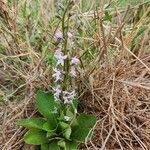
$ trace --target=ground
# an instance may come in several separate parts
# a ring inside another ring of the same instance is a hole
[[[146,150],[150,149],[150,35],[150,22],[149,18],[150,10],[150,5],[149,1],[139,1],[139,2],[132,0],[130,4],[125,1],[114,1],[107,6],[109,2],[96,6],[95,2],[88,3],[84,1],[81,6],[81,0],[76,2],[71,13],[75,14],[72,18],[70,24],[71,31],[74,33],[74,49],[80,60],[80,64],[77,68],[77,76],[73,84],[76,85],[77,89],[79,103],[78,112],[83,112],[96,115],[97,121],[93,129],[93,134],[92,138],[79,146],[80,150],[103,150],[107,149],[116,150]],[[26,130],[16,125],[16,120],[23,118],[28,118],[39,115],[35,103],[35,94],[38,89],[42,89],[49,91],[52,87],[52,76],[51,71],[53,62],[52,55],[55,50],[56,42],[54,38],[54,33],[57,29],[61,29],[58,17],[54,16],[56,10],[53,0],[48,2],[45,0],[35,3],[28,0],[22,1],[9,1],[0,0],[0,93],[0,149],[5,150],[31,150],[38,149],[38,147],[27,145],[23,142],[23,136]]]

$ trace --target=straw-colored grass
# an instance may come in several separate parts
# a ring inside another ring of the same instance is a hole
[[[83,33],[81,37],[78,33],[75,37],[75,47],[80,58],[80,67],[78,67],[78,77],[76,80],[76,86],[78,87],[79,107],[79,112],[83,111],[97,115],[97,122],[93,130],[93,138],[89,141],[82,144],[79,149],[88,150],[104,150],[108,149],[121,150],[135,150],[137,149],[150,150],[150,42],[150,21],[149,17],[150,11],[150,3],[147,1],[134,5],[123,7],[114,1],[107,10],[112,16],[112,20],[104,22],[103,18],[105,15],[105,1],[101,1],[100,7],[95,7],[96,4],[94,0],[87,7],[87,9],[82,10],[82,6],[79,0],[73,8],[76,18],[72,19],[71,26],[77,32],[76,26],[78,25],[78,30]],[[9,3],[3,0],[0,0],[0,150],[32,150],[36,147],[25,145],[22,138],[25,131],[24,129],[15,125],[16,120],[20,118],[28,118],[37,115],[34,99],[36,91],[39,87],[47,90],[51,90],[51,55],[56,47],[53,44],[53,35],[59,26],[59,22],[54,16],[55,9],[53,0],[48,1],[43,0],[35,4],[34,1],[24,0],[17,2],[15,0]],[[26,4],[28,7],[24,15],[21,13]],[[75,25],[77,17],[79,22]]]

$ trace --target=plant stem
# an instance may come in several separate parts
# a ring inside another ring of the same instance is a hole
[[[67,22],[67,26],[65,26],[65,18],[67,13],[69,9],[70,4],[69,2],[64,12],[62,20],[62,29],[64,41],[63,48],[64,55],[67,55],[68,51],[67,47],[68,49],[68,39],[67,34],[69,26],[69,17],[68,15]],[[69,59],[67,58],[64,62],[64,66],[63,70],[65,74],[64,73],[63,86],[63,91],[65,91],[68,87],[67,86],[67,82],[69,67]]]

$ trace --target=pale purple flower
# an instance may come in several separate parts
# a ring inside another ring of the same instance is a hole
[[[67,121],[69,121],[71,117],[67,116],[64,116],[64,120]]]
[[[64,104],[70,103],[73,99],[75,95],[75,91],[70,92],[66,91],[64,91],[63,94]]]
[[[55,82],[56,82],[62,79],[61,77],[62,75],[61,71],[55,68],[53,70],[55,73],[51,76],[55,78]]]
[[[55,34],[55,37],[58,39],[63,39],[63,33],[59,31],[58,30]]]
[[[59,49],[57,50],[56,51],[54,55],[57,60],[57,65],[61,64],[63,66],[64,65],[64,61],[67,57],[67,55],[64,55],[62,51]]]
[[[74,66],[72,66],[70,70],[70,74],[72,77],[76,77],[76,71]]]
[[[60,95],[62,90],[61,91],[61,87],[62,86],[58,85],[57,86],[53,88],[54,96],[54,97],[59,98]]]
[[[67,34],[68,38],[72,39],[73,35],[71,32],[68,32]]]
[[[77,57],[73,57],[71,60],[71,64],[73,65],[77,65],[79,63],[79,59]]]
[[[65,94],[64,96],[63,94],[64,104],[68,104],[70,100],[68,98]]]

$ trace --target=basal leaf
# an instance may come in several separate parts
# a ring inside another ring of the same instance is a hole
[[[96,117],[92,115],[80,114],[81,115],[77,117],[78,126],[76,126],[72,127],[72,131],[71,138],[72,139],[79,142],[83,142],[88,135],[90,131],[96,122]]]
[[[53,131],[49,131],[51,132],[47,132],[46,137],[49,138],[57,134]]]
[[[40,130],[30,130],[24,135],[24,139],[27,144],[40,145],[46,143],[48,143],[48,139],[46,137],[46,132],[44,132]]]
[[[49,145],[49,150],[60,150],[60,148],[57,143],[57,141],[53,141],[55,142],[51,142]]]
[[[49,124],[51,123],[46,122],[43,126],[43,130],[47,131],[46,137],[49,138],[52,136],[53,136],[57,133],[55,133],[56,129],[52,129],[54,128]]]
[[[58,145],[65,150],[66,150],[66,144],[63,138],[62,140],[58,141]]]
[[[70,126],[69,128],[65,129],[63,135],[64,133],[64,137],[69,140],[70,140],[70,136],[72,131]]]
[[[57,123],[57,119],[56,121],[57,115],[57,114],[56,110],[58,105],[57,104],[57,103],[54,98],[52,94],[44,92],[40,90],[37,93],[36,97],[36,101],[38,109],[39,112],[45,117],[46,117],[53,127],[55,128],[55,127]]]
[[[41,144],[41,150],[49,150],[49,144],[45,143],[47,144]]]
[[[71,136],[71,140],[72,139],[75,141],[80,142],[84,142],[85,139],[90,131],[90,128],[78,127],[73,129],[76,129],[74,130],[73,131]]]
[[[74,142],[70,141],[66,141],[66,146],[67,150],[77,150],[77,146],[78,148],[79,143]]]
[[[41,150],[60,150],[59,146],[58,145],[57,141],[53,141],[53,142],[45,144],[42,144],[41,146]]]
[[[77,117],[77,121],[79,125],[87,128],[92,128],[96,122],[96,117],[93,115],[89,115],[82,113]]]
[[[24,126],[22,127],[31,128],[42,129],[44,124],[46,121],[42,118],[32,118],[30,119],[22,119],[17,121],[17,125]]]
[[[55,112],[55,110],[57,107],[58,106],[56,101],[55,100],[53,95],[49,93],[39,90],[37,93],[36,98],[37,106],[39,111],[43,116],[47,117],[51,114]]]
[[[69,126],[70,128],[70,125],[64,122],[61,122],[59,123],[62,130],[64,130],[68,128]]]
[[[42,129],[48,132],[53,132],[54,130],[52,125],[50,124],[52,123],[45,122],[43,125]]]

